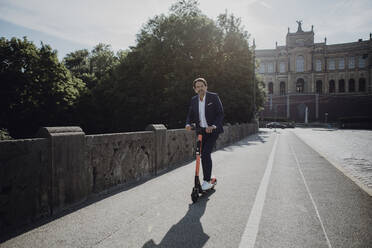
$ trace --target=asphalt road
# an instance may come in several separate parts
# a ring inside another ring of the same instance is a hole
[[[212,156],[214,163],[213,174],[217,176],[218,182],[216,189],[200,199],[196,204],[192,204],[190,196],[194,178],[194,163],[188,164],[137,186],[118,193],[9,240],[0,245],[0,247],[106,247],[190,247],[194,248],[205,247],[312,247],[372,247],[372,198],[319,154],[308,146],[290,130],[263,130],[259,134],[251,136],[236,144],[215,152]]]

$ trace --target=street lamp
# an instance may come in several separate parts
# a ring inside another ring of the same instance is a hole
[[[276,132],[277,118],[277,109],[278,105],[276,105],[278,104],[274,105],[275,121],[274,126],[275,127],[274,131]]]
[[[255,49],[256,45],[255,43],[255,39],[253,39],[252,54],[252,64],[253,84],[253,118],[256,119],[256,93],[255,70]]]

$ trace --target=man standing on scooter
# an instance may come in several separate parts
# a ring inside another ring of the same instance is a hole
[[[217,94],[207,91],[207,81],[203,78],[198,78],[193,81],[193,88],[198,95],[192,97],[186,121],[186,130],[191,131],[191,123],[196,123],[197,129],[201,129],[202,137],[203,135],[202,142],[201,157],[204,180],[202,186],[202,190],[207,190],[213,187],[213,182],[211,182],[212,164],[211,153],[218,137],[223,131],[222,121],[224,116],[222,104]]]

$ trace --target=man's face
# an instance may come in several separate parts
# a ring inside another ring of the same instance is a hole
[[[201,96],[203,96],[207,90],[207,86],[205,86],[203,82],[199,81],[195,83],[195,87],[194,88],[195,92]]]

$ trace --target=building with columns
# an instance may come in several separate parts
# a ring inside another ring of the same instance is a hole
[[[348,116],[353,113],[338,114],[328,113],[329,107],[323,105],[333,101],[328,99],[338,99],[345,103],[352,104],[354,98],[370,100],[372,95],[372,33],[369,40],[359,40],[355,42],[328,45],[326,39],[321,43],[315,43],[313,25],[310,31],[302,31],[302,21],[298,21],[298,30],[292,34],[288,28],[285,46],[276,45],[275,49],[256,50],[256,57],[259,63],[258,73],[262,79],[268,98],[268,102],[264,112],[265,117],[279,115],[284,118],[300,121],[306,116],[311,121],[320,121],[324,120],[323,114],[333,116],[333,122],[344,115]],[[370,111],[357,113],[361,116],[369,116]],[[349,106],[351,112],[360,106]],[[275,107],[272,102],[278,102]],[[312,111],[307,114],[303,111]]]

